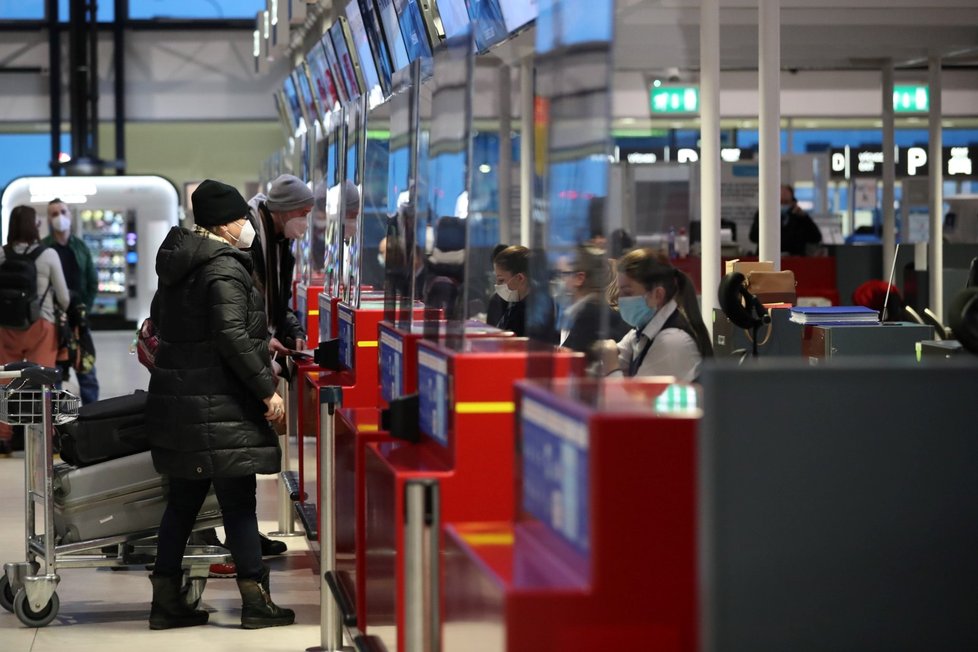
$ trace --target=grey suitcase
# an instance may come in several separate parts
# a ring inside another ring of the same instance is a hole
[[[154,468],[150,451],[80,468],[58,463],[54,469],[54,520],[56,535],[62,544],[158,529],[166,504],[166,484],[164,479]],[[220,509],[213,490],[208,496],[201,510],[201,515],[219,516]]]

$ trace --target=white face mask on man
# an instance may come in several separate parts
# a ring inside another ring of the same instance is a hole
[[[285,223],[283,231],[286,238],[291,239],[299,239],[303,237],[307,230],[307,218],[303,216],[290,219]]]
[[[64,232],[70,230],[71,224],[70,218],[63,214],[61,214],[51,220],[52,229],[57,232]]]

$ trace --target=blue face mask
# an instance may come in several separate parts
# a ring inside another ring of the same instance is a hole
[[[622,319],[629,325],[639,330],[649,323],[656,313],[656,309],[649,307],[646,303],[644,295],[637,296],[621,297],[619,300],[619,309]]]

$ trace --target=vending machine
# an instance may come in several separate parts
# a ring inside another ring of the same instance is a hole
[[[93,329],[135,329],[136,323],[148,315],[157,284],[154,257],[170,229],[179,224],[181,213],[178,191],[171,182],[160,176],[22,177],[14,180],[5,189],[1,198],[3,229],[5,235],[10,212],[14,206],[25,204],[34,207],[40,216],[46,215],[48,203],[55,199],[61,199],[71,210],[73,235],[82,239],[91,252],[98,276],[98,289],[90,320]],[[48,229],[47,219],[42,219],[41,235],[46,237]]]

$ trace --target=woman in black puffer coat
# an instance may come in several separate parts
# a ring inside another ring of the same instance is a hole
[[[243,598],[242,623],[246,629],[293,623],[295,612],[277,607],[268,596],[268,572],[262,563],[256,512],[256,474],[271,474],[280,471],[279,441],[268,421],[284,417],[283,400],[277,396],[269,357],[267,323],[262,298],[252,279],[252,256],[245,251],[255,234],[247,218],[249,207],[235,188],[207,179],[192,195],[197,225],[193,230],[173,227],[159,249],[156,266],[159,282],[154,321],[159,325],[160,343],[150,384],[146,415],[155,468],[169,479],[168,504],[160,526],[157,558],[152,579],[154,592],[149,627],[157,629],[205,624],[208,613],[189,608],[181,597],[182,559],[187,539],[212,483],[221,506],[227,542],[237,567],[238,583]]]

